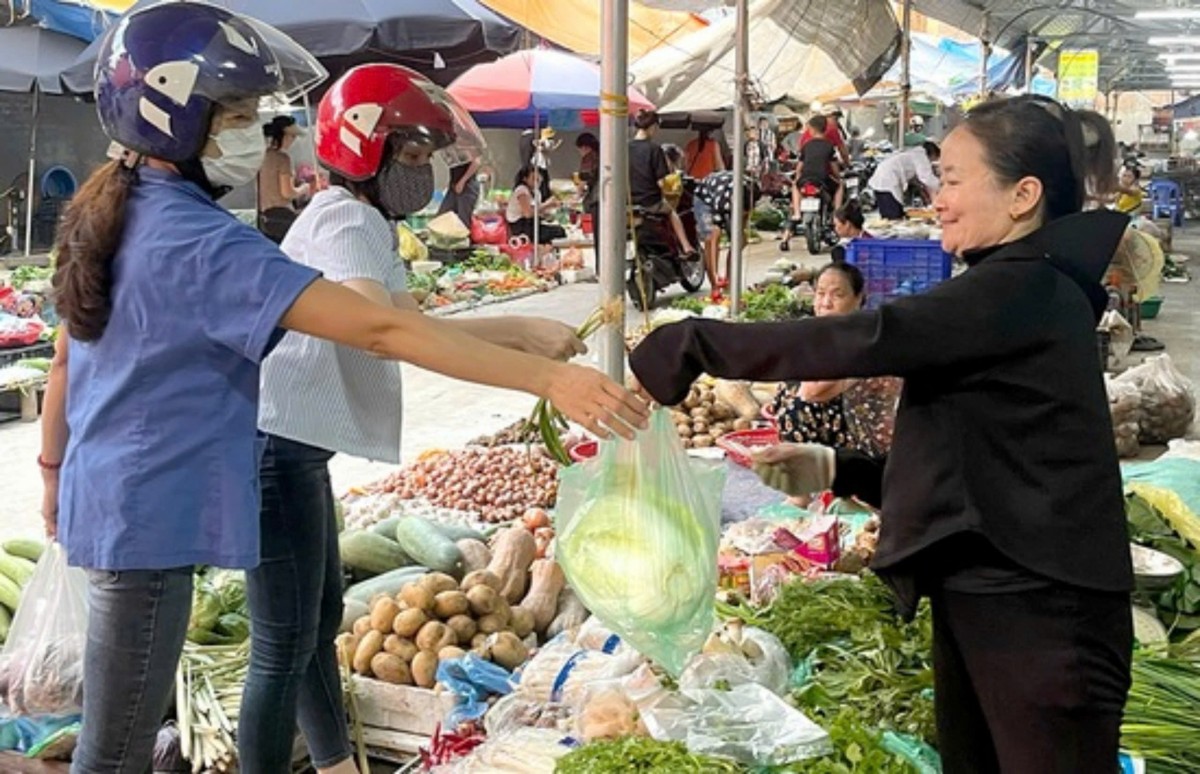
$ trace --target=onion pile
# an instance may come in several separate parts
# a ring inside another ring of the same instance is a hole
[[[556,465],[542,456],[522,449],[506,448],[487,449],[474,448],[428,455],[388,477],[382,484],[382,490],[395,493],[403,499],[423,498],[440,507],[478,513],[484,521],[492,523],[506,522],[518,518],[529,508],[552,508],[555,502],[557,491]]]

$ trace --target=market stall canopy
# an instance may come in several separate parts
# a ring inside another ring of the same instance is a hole
[[[548,49],[531,49],[506,56],[494,62],[475,66],[452,83],[448,90],[462,106],[472,113],[480,126],[503,128],[527,128],[536,124],[566,129],[597,123],[601,89],[601,73],[597,65],[574,54]],[[630,87],[628,94],[631,115],[640,109],[651,109],[654,105],[640,92]]]
[[[482,0],[484,5],[529,30],[538,37],[576,53],[592,56],[600,56],[601,3],[596,0]],[[707,22],[692,14],[657,10],[635,0],[631,0],[629,7],[629,29],[628,44],[630,58],[637,58],[660,46],[669,45],[707,26]]]
[[[323,61],[330,57],[357,57],[357,61],[390,61],[409,66],[426,74],[439,69],[461,70],[465,67],[518,49],[524,30],[473,0],[422,0],[416,3],[385,0],[222,0],[219,4],[277,27]],[[92,86],[92,71],[99,46],[98,39],[63,76],[68,88],[78,93],[90,93]],[[163,0],[142,0],[129,8],[150,6]],[[346,68],[326,65],[334,74]],[[122,0],[107,0],[116,6]]]
[[[0,91],[29,92],[36,86],[42,92],[52,94],[62,94],[63,90],[60,75],[80,54],[87,44],[75,38],[30,24],[22,24],[18,26],[0,28],[0,83]]]
[[[851,81],[860,95],[870,89],[898,58],[901,34],[887,0],[854,0],[842,3],[796,2],[792,0],[749,0],[749,73],[756,100],[763,103],[785,97],[807,101]],[[635,85],[664,110],[710,109],[729,106],[734,95],[735,17],[726,17],[670,46],[659,48],[630,65]]]

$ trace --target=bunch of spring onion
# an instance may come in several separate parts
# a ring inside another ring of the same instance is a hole
[[[190,642],[186,643],[177,669],[176,682],[176,707],[182,755],[191,762],[193,772],[210,771],[225,772],[235,770],[237,753],[235,737],[244,686],[248,671],[250,646],[248,641],[235,645],[198,645]]]
[[[565,416],[544,398],[538,401],[525,424],[526,431],[537,431],[551,458],[562,465],[570,465],[571,459],[562,440],[562,433],[570,428]],[[622,318],[623,299],[616,298],[596,308],[575,331],[575,335],[581,340],[585,341],[605,326],[619,322]]]
[[[1132,669],[1132,686],[1129,693],[1121,729],[1121,747],[1145,759],[1154,771],[1169,774],[1189,774],[1200,770],[1200,687],[1200,657],[1174,653],[1169,656],[1161,650],[1143,650],[1135,653]]]

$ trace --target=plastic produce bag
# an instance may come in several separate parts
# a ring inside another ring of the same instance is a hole
[[[1118,362],[1127,356],[1131,350],[1135,337],[1134,330],[1131,324],[1116,310],[1108,310],[1104,314],[1098,324],[1097,329],[1109,332],[1110,352],[1111,356]]]
[[[680,688],[716,688],[754,683],[765,687],[781,696],[788,692],[792,667],[790,657],[779,639],[768,632],[757,628],[728,626],[713,634],[703,652],[692,659],[679,679]]]
[[[729,691],[706,689],[681,689],[676,695],[669,695],[653,706],[642,708],[641,716],[652,737],[660,741],[682,741],[691,753],[730,757],[742,763],[764,766],[779,766],[828,754],[833,750],[828,734],[804,715],[765,687],[754,683],[731,687]]]
[[[1114,430],[1114,437],[1118,454],[1122,458],[1136,457],[1140,450],[1139,439],[1142,413],[1141,404],[1141,393],[1137,386],[1129,381],[1121,381],[1106,376],[1106,388]]]
[[[632,442],[621,439],[602,442],[597,457],[562,471],[556,513],[557,542],[555,555],[573,589],[595,617],[674,676],[678,676],[693,653],[698,652],[711,630],[714,615],[721,502],[725,473],[723,464],[690,459],[685,453],[667,410],[659,410],[652,416],[649,429]]]
[[[488,709],[487,698],[493,695],[507,695],[512,691],[511,674],[504,668],[486,661],[471,653],[461,658],[441,661],[437,667],[436,680],[444,684],[461,699],[446,721],[449,728],[457,728],[462,722],[480,719]]]
[[[1195,415],[1195,400],[1193,384],[1177,370],[1168,354],[1158,356],[1149,358],[1144,364],[1131,369],[1118,377],[1119,382],[1136,384],[1141,393],[1142,416],[1140,426],[1140,442],[1149,444],[1164,443],[1183,436],[1189,431]]]
[[[43,553],[24,591],[0,659],[0,698],[14,715],[61,715],[75,713],[81,709],[83,681],[83,660],[87,628],[87,578],[82,569],[68,567],[65,552],[58,543],[53,543]]]

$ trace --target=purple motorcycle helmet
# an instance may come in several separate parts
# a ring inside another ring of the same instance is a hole
[[[102,129],[110,139],[136,153],[179,164],[198,157],[208,139],[211,120],[217,106],[241,104],[256,98],[262,108],[283,107],[325,79],[326,71],[310,54],[281,32],[261,22],[207,3],[190,1],[168,2],[137,9],[122,17],[106,35],[96,64],[94,93]]]

